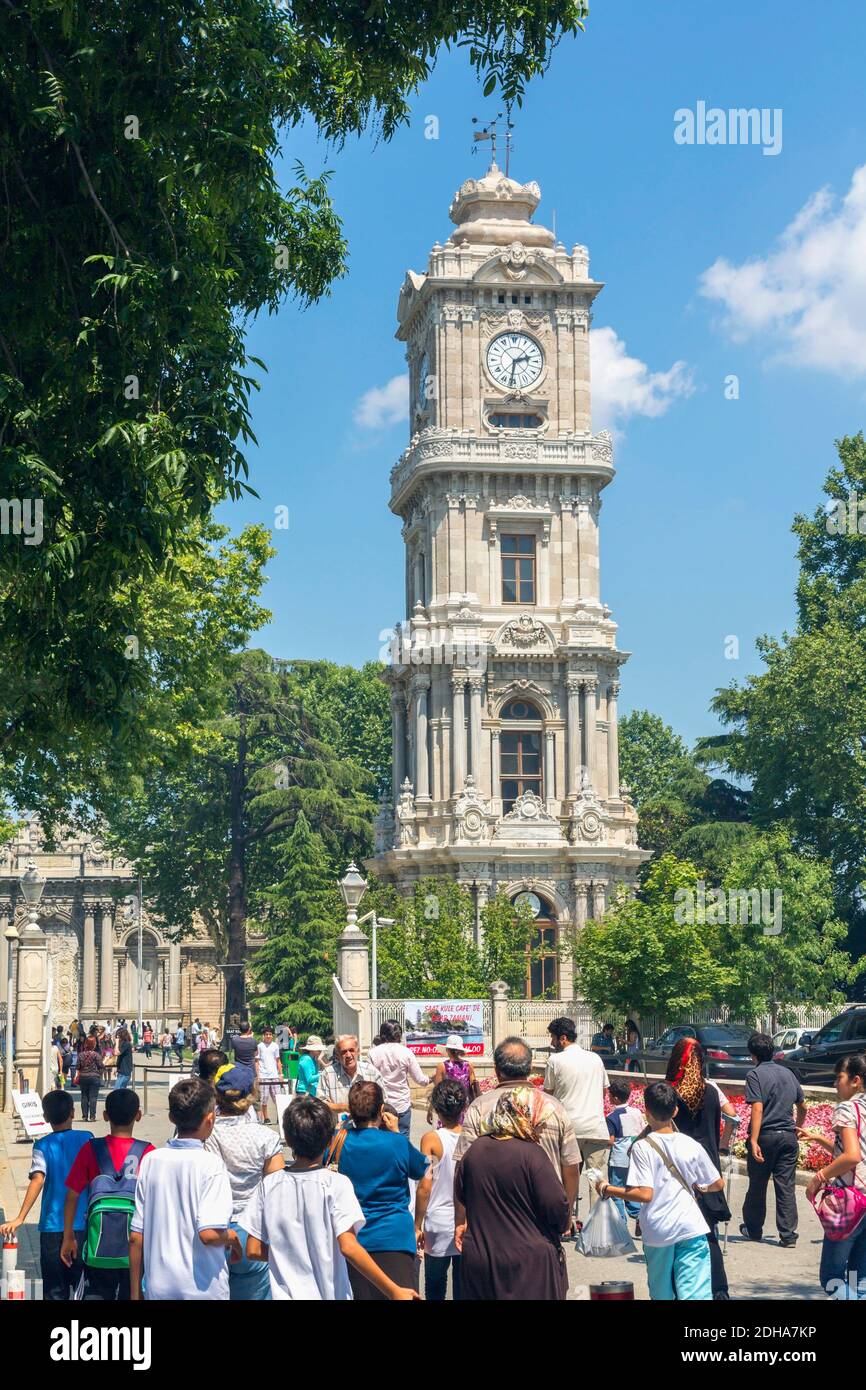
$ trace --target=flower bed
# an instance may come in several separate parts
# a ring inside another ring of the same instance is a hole
[[[735,1156],[745,1158],[748,1138],[748,1129],[751,1107],[742,1096],[733,1096],[728,1098],[737,1113],[739,1123],[734,1132],[732,1147]],[[834,1138],[831,1122],[834,1105],[829,1103],[807,1105],[805,1127],[825,1133],[830,1140]],[[801,1140],[799,1144],[798,1168],[809,1171],[816,1171],[828,1162],[828,1152],[820,1145]],[[634,1084],[628,1103],[643,1112],[644,1106],[642,1085]],[[604,1108],[606,1116],[614,1108],[606,1091]]]

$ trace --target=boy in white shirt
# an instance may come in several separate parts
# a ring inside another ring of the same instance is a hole
[[[228,1258],[241,1259],[239,1236],[231,1229],[232,1197],[228,1174],[221,1157],[206,1151],[203,1146],[213,1128],[215,1116],[214,1088],[197,1077],[179,1081],[169,1093],[169,1116],[178,1132],[164,1147],[146,1154],[140,1164],[130,1236],[130,1283],[132,1300],[229,1300]]]
[[[352,1300],[346,1261],[352,1264],[389,1299],[407,1301],[419,1298],[413,1289],[399,1287],[379,1267],[357,1240],[356,1233],[366,1221],[349,1178],[323,1166],[323,1157],[333,1138],[336,1118],[325,1103],[307,1096],[295,1099],[283,1116],[284,1139],[294,1153],[294,1162],[281,1171],[265,1176],[237,1221],[248,1233],[246,1253],[250,1260],[266,1260],[269,1264],[272,1300]]]
[[[270,1027],[264,1027],[261,1041],[258,1045],[256,1055],[257,1073],[260,1089],[262,1123],[269,1124],[268,1106],[269,1100],[274,1093],[274,1088],[281,1088],[283,1081],[283,1068],[279,1046]],[[274,1095],[274,1103],[276,1108],[276,1099]]]
[[[625,1186],[615,1186],[600,1179],[597,1186],[598,1195],[643,1204],[641,1224],[651,1300],[712,1300],[711,1268],[707,1225],[698,1207],[695,1194],[721,1190],[725,1182],[702,1147],[689,1136],[677,1132],[673,1122],[678,1108],[676,1091],[665,1081],[648,1084],[643,1095],[650,1134],[635,1140],[630,1149],[628,1174]]]

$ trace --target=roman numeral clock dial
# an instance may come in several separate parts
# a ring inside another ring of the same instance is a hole
[[[544,363],[543,352],[538,343],[526,333],[510,332],[497,335],[488,346],[486,360],[489,373],[498,384],[508,389],[524,389],[534,384],[540,377]]]

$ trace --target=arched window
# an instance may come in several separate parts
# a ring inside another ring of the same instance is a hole
[[[554,911],[545,900],[530,892],[524,892],[517,895],[514,901],[516,905],[522,901],[528,902],[535,914],[535,929],[526,950],[527,963],[526,970],[526,999],[534,999],[556,997],[558,988],[557,975],[557,929]]]
[[[514,699],[504,706],[500,714],[500,720],[517,720],[523,722],[542,721],[542,715],[534,704],[521,699]]]
[[[542,735],[540,729],[503,729],[500,738],[500,794],[505,815],[512,809],[516,800],[526,792],[532,792],[539,797],[543,796],[541,745]],[[500,714],[501,721],[510,723],[517,722],[532,725],[540,725],[542,721],[541,713],[533,703],[520,699],[514,699],[505,705]]]

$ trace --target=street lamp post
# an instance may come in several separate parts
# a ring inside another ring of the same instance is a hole
[[[44,1086],[48,1084],[46,1035],[51,1027],[47,1012],[51,989],[50,968],[46,937],[38,923],[38,908],[46,881],[31,858],[19,882],[28,913],[28,920],[19,938],[15,1020],[16,1044],[16,1060],[28,1083],[36,1087],[41,1073]]]
[[[343,878],[339,883],[340,891],[347,910],[347,930],[358,930],[358,918],[357,909],[367,889],[367,884],[354,862],[351,862]]]
[[[20,935],[11,920],[4,933],[6,948],[6,974],[7,978],[6,997],[6,1017],[4,1059],[4,1076],[5,1080],[4,1095],[4,1112],[10,1114],[12,1109],[13,1067],[13,1047],[12,1042],[15,1018],[13,985],[14,981],[14,949]]]

